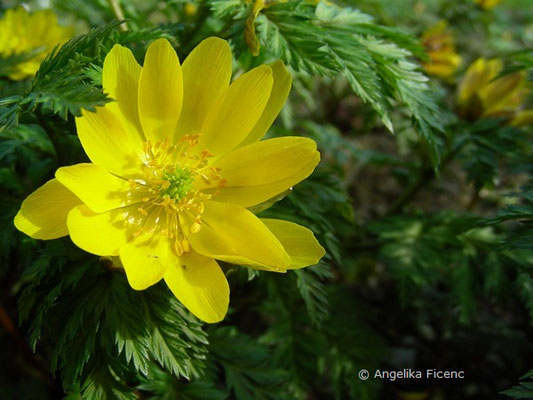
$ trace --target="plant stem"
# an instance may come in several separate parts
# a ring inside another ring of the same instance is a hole
[[[416,180],[399,198],[384,214],[384,216],[389,216],[402,211],[405,206],[417,196],[418,192],[428,185],[437,175],[437,173],[434,168],[430,166],[426,166],[420,172]],[[452,161],[462,148],[465,142],[462,142],[453,149],[449,151],[443,159],[440,165],[440,171],[444,170],[447,165]]]
[[[473,190],[471,197],[466,209],[468,210],[466,211],[472,211],[477,204],[480,198],[480,193],[481,189],[482,188],[477,185],[476,185]]]
[[[405,205],[414,199],[420,190],[424,187],[436,176],[435,172],[433,168],[424,168],[419,175],[416,181],[399,197],[385,213],[384,216],[387,216],[395,214],[403,209]]]
[[[114,14],[117,19],[123,21],[125,18],[123,11],[120,4],[120,0],[108,0],[109,3],[112,9]],[[120,29],[123,31],[127,31],[128,29],[126,22],[125,22],[120,25]]]

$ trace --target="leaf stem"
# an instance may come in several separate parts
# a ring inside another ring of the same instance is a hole
[[[437,173],[434,168],[430,166],[425,166],[420,172],[416,180],[392,205],[384,214],[385,217],[402,211],[405,206],[417,196],[418,192],[428,185],[433,179],[437,177]],[[441,162],[440,167],[441,171],[453,160],[463,147],[464,141],[455,146],[455,148],[448,152]]]
[[[120,4],[120,0],[108,0],[108,2],[111,7],[116,18],[117,19],[122,21],[126,19],[125,18],[122,8]],[[123,31],[127,31],[128,27],[126,21],[119,26],[119,28]]]
[[[476,184],[472,192],[469,202],[467,206],[467,211],[472,211],[475,207],[479,201],[480,197],[481,186],[477,185]]]

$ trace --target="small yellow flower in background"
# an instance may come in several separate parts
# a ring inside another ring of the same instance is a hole
[[[185,15],[192,17],[196,15],[198,11],[198,5],[194,3],[190,2],[189,2],[185,4],[184,9]]]
[[[517,72],[497,78],[503,69],[503,62],[499,59],[488,60],[481,58],[470,65],[458,88],[458,107],[461,115],[470,120],[476,120],[480,118],[493,117],[507,118],[512,125],[525,125],[533,122],[532,110],[522,110],[524,101],[530,91],[525,76],[524,72]]]
[[[245,3],[252,4],[251,12],[245,22],[244,39],[252,55],[257,56],[260,50],[260,43],[256,35],[255,26],[256,19],[258,18],[260,12],[265,8],[281,3],[285,3],[289,0],[244,0]],[[305,0],[305,2],[313,5],[317,5],[322,1],[327,4],[333,4],[327,0]]]
[[[106,57],[103,67],[103,88],[116,101],[76,119],[78,136],[85,151],[92,162],[59,168],[54,177],[26,199],[15,219],[15,227],[36,239],[52,239],[69,235],[74,243],[85,251],[102,256],[119,256],[130,285],[137,290],[143,290],[163,279],[178,299],[197,317],[207,322],[217,322],[225,317],[229,300],[229,285],[216,259],[263,270],[281,272],[316,264],[325,253],[309,229],[287,221],[259,218],[247,209],[262,203],[289,189],[312,173],[320,158],[313,140],[300,137],[285,137],[260,141],[282,108],[291,87],[291,76],[281,62],[259,66],[230,82],[232,70],[230,48],[226,41],[210,37],[196,47],[181,66],[175,51],[165,39],[156,40],[148,48],[143,67],[139,66],[129,49],[116,44]]]
[[[429,62],[425,63],[424,67],[427,73],[444,79],[451,77],[456,71],[461,64],[462,60],[460,56],[455,50],[454,40],[452,34],[447,28],[447,21],[442,21],[425,32],[424,32],[421,38],[423,44],[430,58]]]
[[[17,64],[9,75],[9,79],[20,80],[33,76],[48,53],[57,45],[70,39],[74,33],[72,27],[62,27],[57,24],[57,17],[52,11],[48,10],[40,11],[30,14],[25,9],[21,7],[14,9],[8,9],[0,21],[0,57],[4,58],[9,56],[27,53],[35,54],[29,59]]]
[[[248,17],[245,24],[244,35],[245,41],[250,51],[253,56],[258,56],[260,49],[260,44],[259,40],[256,35],[255,28],[255,22],[260,12],[265,6],[264,0],[255,0],[253,3],[250,15]],[[244,0],[250,4],[251,0]]]
[[[477,5],[481,8],[486,10],[491,9],[498,5],[498,4],[502,2],[502,0],[474,0]]]

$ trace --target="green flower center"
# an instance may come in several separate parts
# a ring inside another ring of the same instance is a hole
[[[181,168],[177,167],[173,172],[165,172],[162,177],[166,181],[162,188],[161,193],[162,196],[167,195],[171,198],[177,200],[183,199],[192,188],[194,180],[193,174],[191,172],[188,168]]]

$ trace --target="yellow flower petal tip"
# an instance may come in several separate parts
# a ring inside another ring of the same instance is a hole
[[[442,21],[424,32],[421,38],[422,42],[429,57],[429,61],[424,64],[424,68],[428,74],[436,76],[443,79],[448,79],[455,73],[461,64],[462,60],[459,54],[456,52],[452,32],[448,29],[446,21]]]
[[[38,239],[54,239],[68,235],[66,222],[68,213],[82,202],[72,193],[55,179],[52,179],[39,188],[24,200],[19,211],[15,217],[14,222],[16,228],[33,238]]]
[[[230,289],[226,277],[216,261],[210,258],[201,256],[193,251],[190,251],[181,258],[180,262],[169,266],[165,272],[164,279],[169,288],[180,301],[196,316],[202,320],[209,323],[215,323],[223,320],[228,310]]]
[[[23,7],[12,9],[8,9],[0,20],[0,57],[4,58],[15,55],[27,55],[24,60],[18,63],[10,70],[8,75],[11,80],[21,80],[34,76],[41,63],[49,52],[57,45],[65,42],[73,36],[73,29],[70,27],[63,27],[58,25],[56,16],[52,11],[48,10],[39,11],[34,13],[28,13]]]
[[[524,104],[530,90],[530,86],[523,71],[513,73],[498,77],[503,70],[503,61],[499,59],[488,60],[481,57],[470,65],[458,87],[457,102],[459,114],[469,120],[477,120],[481,118],[503,118],[514,125],[526,125],[529,119],[525,117],[532,110],[524,110]]]
[[[177,54],[169,42],[165,39],[157,39],[149,45],[146,54],[144,64],[139,77],[138,102],[138,109],[140,121],[146,138],[153,141],[164,140],[169,134],[175,130],[180,115],[183,99],[183,80],[182,69]]]
[[[185,15],[189,17],[193,17],[197,14],[198,10],[198,5],[197,5],[193,3],[186,3],[184,7],[184,11]]]
[[[487,10],[489,10],[493,8],[502,2],[502,0],[474,0],[477,5],[481,8]]]
[[[315,238],[311,230],[291,222],[281,220],[269,219],[260,219],[268,228],[280,241],[291,258],[291,262],[288,269],[298,269],[312,265],[316,265],[325,254],[325,250]]]
[[[290,91],[291,76],[281,61],[255,68],[231,82],[231,51],[227,42],[218,38],[207,38],[192,51],[181,66],[175,51],[167,40],[161,39],[153,42],[148,48],[142,68],[127,48],[116,45],[106,57],[103,70],[103,87],[115,100],[75,119],[81,144],[92,162],[59,168],[55,178],[26,199],[15,221],[17,227],[32,236],[47,239],[68,234],[78,247],[99,256],[118,256],[130,285],[134,290],[144,290],[163,279],[174,294],[195,316],[209,323],[221,321],[227,313],[229,301],[229,285],[217,261],[224,261],[272,272],[284,272],[318,263],[324,252],[310,230],[289,222],[260,219],[250,210],[289,192],[292,187],[310,175],[320,160],[315,141],[307,138],[289,137],[261,140],[280,111]]]

